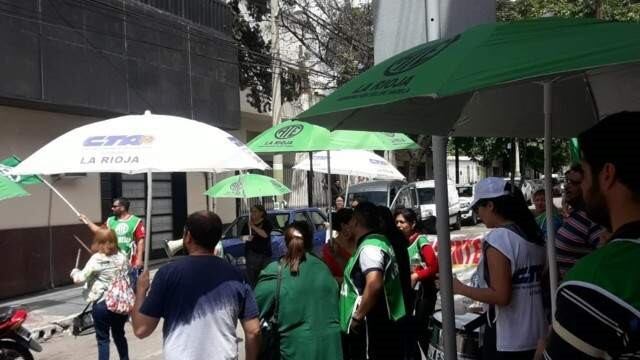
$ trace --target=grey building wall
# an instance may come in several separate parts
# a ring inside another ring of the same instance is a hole
[[[152,0],[141,1],[127,0],[4,0],[0,8],[0,66],[0,104],[101,116],[131,113],[141,113],[148,109],[153,112],[189,117],[225,128],[239,128],[239,96],[237,50],[231,39],[232,14],[226,6],[213,0],[166,1]]]

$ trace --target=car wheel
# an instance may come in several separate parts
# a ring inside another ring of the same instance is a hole
[[[453,227],[454,230],[460,230],[461,228],[461,215],[458,213],[456,216],[456,222]]]

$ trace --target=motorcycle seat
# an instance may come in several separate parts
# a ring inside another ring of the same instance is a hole
[[[14,313],[15,312],[15,308],[13,307],[0,307],[0,323],[7,322],[5,321],[9,320]]]

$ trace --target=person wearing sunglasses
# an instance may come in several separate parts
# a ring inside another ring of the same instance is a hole
[[[584,176],[584,172],[580,164],[575,164],[566,172],[565,197],[566,201],[571,208],[571,210],[568,216],[561,225],[556,234],[555,242],[559,279],[562,280],[567,272],[575,265],[578,260],[592,252],[596,249],[604,233],[604,229],[590,219],[585,210],[585,204],[581,187]]]
[[[502,178],[491,177],[482,180],[474,186],[474,196],[471,206],[488,229],[492,229],[485,236],[483,244],[482,257],[478,267],[480,287],[472,287],[465,285],[457,279],[453,278],[453,292],[486,304],[488,321],[483,330],[483,359],[532,359],[539,340],[544,337],[548,327],[544,311],[541,282],[542,275],[545,264],[545,252],[543,236],[521,193]]]

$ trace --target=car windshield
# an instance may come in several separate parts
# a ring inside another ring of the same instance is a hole
[[[370,191],[368,192],[349,193],[349,198],[348,203],[350,204],[353,200],[357,200],[360,202],[368,201],[376,205],[387,206],[387,192],[383,191]]]
[[[473,188],[470,186],[462,186],[464,187],[459,187],[457,188],[459,196],[462,197],[472,197],[473,195]]]
[[[418,198],[420,204],[433,204],[435,201],[435,190],[432,188],[417,188],[418,196],[419,200]]]
[[[267,215],[272,225],[274,230],[278,230],[282,231],[289,221],[289,214],[287,213],[277,213],[273,214],[269,214]]]

